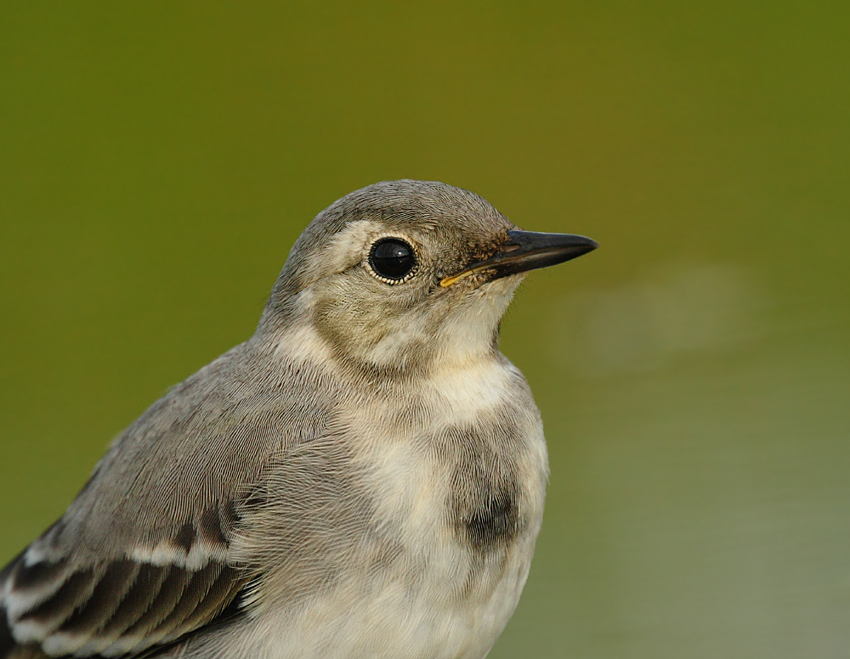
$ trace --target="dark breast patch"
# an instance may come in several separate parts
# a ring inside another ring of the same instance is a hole
[[[503,490],[492,496],[488,497],[479,505],[471,510],[463,519],[463,524],[468,541],[477,550],[484,550],[498,545],[507,544],[519,533],[519,519],[515,493],[508,490]]]
[[[443,447],[447,447],[447,458],[455,464],[449,501],[451,523],[459,539],[477,552],[482,553],[508,546],[521,534],[524,524],[521,486],[517,478],[516,456],[511,445],[516,430],[508,424],[480,424],[473,428],[452,428],[445,434]]]

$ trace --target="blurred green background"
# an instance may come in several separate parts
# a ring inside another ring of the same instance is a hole
[[[850,4],[835,2],[611,2],[370,4],[150,2],[4,3],[0,7],[0,420],[0,560],[10,558],[63,511],[110,440],[170,386],[252,333],[266,296],[294,240],[313,215],[343,194],[374,181],[404,177],[441,180],[477,191],[525,229],[587,233],[604,246],[589,257],[529,278],[503,324],[503,350],[528,376],[542,410],[550,446],[552,473],[546,520],[524,600],[490,657],[671,658],[833,658],[850,653],[850,95]]]

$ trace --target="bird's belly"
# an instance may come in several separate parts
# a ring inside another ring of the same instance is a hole
[[[501,633],[516,606],[530,566],[531,553],[518,545],[482,562],[461,554],[447,558],[442,564],[427,566],[418,575],[407,569],[392,569],[374,578],[371,584],[364,579],[346,580],[308,603],[295,616],[291,611],[262,617],[263,622],[243,627],[241,634],[229,638],[233,645],[221,656],[258,659],[482,659]],[[206,657],[203,653],[188,656]]]

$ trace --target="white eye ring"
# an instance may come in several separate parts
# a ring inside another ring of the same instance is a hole
[[[390,285],[394,285],[406,282],[414,276],[418,268],[419,262],[417,250],[407,239],[395,236],[383,236],[372,243],[366,260],[371,273],[381,281]]]

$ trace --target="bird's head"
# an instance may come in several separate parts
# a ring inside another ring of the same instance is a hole
[[[384,373],[410,373],[428,369],[435,361],[476,359],[497,349],[499,322],[524,272],[566,261],[595,249],[596,243],[588,238],[565,234],[523,232],[484,199],[468,191],[438,182],[403,180],[375,184],[346,195],[319,214],[296,241],[273,290],[258,331],[261,336],[285,332],[305,342],[304,350],[323,350],[337,362]]]

